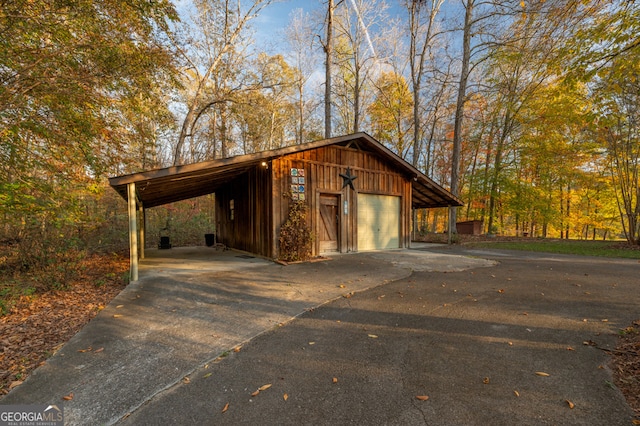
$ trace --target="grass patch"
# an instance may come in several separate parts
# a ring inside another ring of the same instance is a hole
[[[464,244],[467,246],[477,248],[484,248],[527,251],[593,256],[615,258],[619,258],[640,259],[640,248],[621,242],[594,241],[578,240],[560,240],[538,239],[532,239],[530,240],[506,241],[493,241],[471,242]]]

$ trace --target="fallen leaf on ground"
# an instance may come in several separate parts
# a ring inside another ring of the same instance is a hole
[[[102,347],[94,351],[94,355],[95,353],[99,353],[103,351],[104,351],[104,347]]]
[[[185,384],[189,384],[190,382],[190,378],[188,377],[184,377],[183,379],[183,383]]]
[[[288,395],[286,392],[283,396],[283,400],[286,401],[288,400]]]
[[[490,383],[490,379],[489,377],[485,377],[483,380],[484,385],[485,384],[489,384]]]
[[[203,377],[203,378],[207,378],[211,376],[213,374],[209,372],[210,373],[205,374]]]
[[[221,412],[224,413],[228,410],[229,406],[229,403],[226,403]]]
[[[123,316],[124,315],[119,314],[115,314],[114,313],[113,318],[119,318]]]
[[[549,375],[548,373],[544,372],[536,372],[535,374],[539,376],[548,377]]]
[[[368,334],[368,337],[373,338],[378,338],[378,336],[373,334]]]
[[[514,390],[514,393],[516,397],[520,397],[520,395],[518,391],[516,390]]]
[[[576,350],[572,347],[567,347],[566,349],[569,351],[574,351]]]
[[[568,405],[570,409],[572,409],[576,406],[575,405],[572,401],[568,400],[565,400],[565,401]]]
[[[273,385],[271,384],[266,384],[257,389],[260,391],[263,391],[271,387]]]
[[[234,348],[233,351],[237,353],[237,352],[241,352],[240,351],[242,347],[243,346],[238,346]]]
[[[85,353],[90,351],[93,349],[90,347],[86,349],[81,349],[77,351],[80,353]]]
[[[417,399],[423,401],[425,401],[429,399],[429,396],[425,395],[419,395],[415,397]]]
[[[257,396],[260,392],[260,390],[257,390],[252,393],[251,394],[252,398],[253,397]]]
[[[10,390],[16,387],[21,385],[24,382],[22,381],[12,381],[10,385],[9,386],[9,390]]]
[[[62,397],[62,399],[66,401],[70,401],[73,400],[74,396],[73,392],[71,392],[71,393],[67,395]]]
[[[335,376],[332,380],[332,384],[333,382],[334,384],[338,382],[338,378],[336,377]]]

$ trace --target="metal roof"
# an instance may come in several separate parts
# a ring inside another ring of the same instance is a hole
[[[354,146],[362,150],[374,152],[382,156],[410,178],[412,183],[412,207],[417,208],[426,208],[464,205],[461,201],[410,164],[405,161],[366,133],[357,133],[350,135],[338,137],[251,154],[185,165],[169,167],[109,178],[109,183],[126,201],[127,197],[127,184],[135,183],[139,200],[145,208],[149,208],[213,193],[226,184],[264,161],[294,153],[331,145],[338,145],[348,147]]]

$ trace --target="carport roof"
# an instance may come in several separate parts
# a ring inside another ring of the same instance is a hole
[[[127,197],[127,185],[135,182],[138,197],[143,206],[148,208],[213,193],[223,186],[262,162],[294,153],[331,145],[339,145],[377,153],[394,165],[408,176],[412,182],[412,207],[417,208],[426,208],[464,205],[461,201],[366,133],[358,133],[350,135],[338,137],[251,154],[185,165],[147,171],[110,178],[109,183],[126,201]]]

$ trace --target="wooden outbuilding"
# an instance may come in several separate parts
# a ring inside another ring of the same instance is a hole
[[[143,172],[111,178],[110,185],[128,201],[130,218],[130,234],[132,269],[144,245],[144,209],[212,193],[216,195],[215,219],[217,240],[227,246],[270,258],[279,258],[279,229],[288,217],[289,207],[293,201],[304,201],[308,207],[308,223],[315,236],[312,251],[313,255],[335,252],[346,252],[410,247],[412,209],[463,205],[461,201],[366,133],[365,132],[246,155]]]

